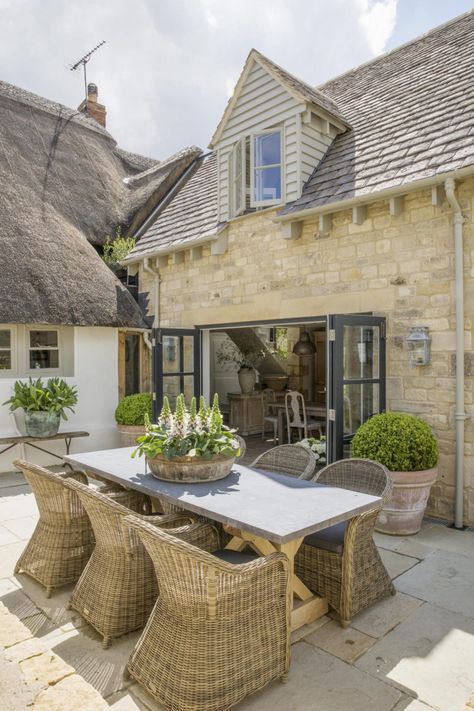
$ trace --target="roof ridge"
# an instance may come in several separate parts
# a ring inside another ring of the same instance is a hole
[[[473,14],[474,14],[474,8],[445,22],[440,24],[421,34],[373,58],[339,74],[329,79],[322,84],[315,86],[315,90],[320,91],[325,97],[324,87],[352,74],[363,68],[381,61],[403,49],[418,42],[455,23]]]
[[[36,93],[0,79],[0,95],[6,98],[26,105],[41,111],[57,116],[62,115],[90,130],[97,132],[115,143],[116,142],[112,135],[102,126],[93,119],[76,109],[69,107],[64,104],[49,99]]]

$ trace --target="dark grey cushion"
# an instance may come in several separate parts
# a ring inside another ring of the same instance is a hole
[[[213,555],[220,559],[226,562],[237,565],[240,564],[248,563],[259,557],[256,554],[240,552],[226,549],[222,549],[213,552]]]
[[[347,522],[342,522],[305,537],[304,544],[332,552],[342,554],[343,551],[344,539],[347,526]]]

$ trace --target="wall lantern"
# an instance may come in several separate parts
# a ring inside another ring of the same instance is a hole
[[[309,333],[306,330],[302,332],[298,341],[293,348],[293,353],[300,356],[308,355],[312,355],[316,353],[316,348],[313,342],[310,337]]]
[[[357,345],[359,361],[362,365],[366,364],[372,361],[372,356],[373,348],[372,350],[373,340],[373,332],[372,328],[364,328],[362,330],[360,339]]]
[[[431,361],[431,338],[429,334],[429,328],[424,326],[419,326],[415,327],[411,327],[407,340],[410,365],[429,365]]]

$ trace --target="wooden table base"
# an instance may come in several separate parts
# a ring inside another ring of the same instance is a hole
[[[261,555],[268,555],[275,552],[283,552],[289,560],[291,573],[291,585],[293,593],[292,627],[292,631],[321,617],[328,612],[328,605],[327,601],[311,592],[299,577],[294,574],[294,558],[304,538],[295,539],[285,544],[276,544],[247,532],[228,526],[224,526],[226,532],[233,536],[226,546],[228,550],[241,551],[248,545]]]

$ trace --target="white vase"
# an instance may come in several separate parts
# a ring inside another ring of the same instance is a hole
[[[253,392],[256,379],[256,373],[255,369],[251,368],[241,368],[238,372],[238,377],[241,390],[243,394],[249,394]]]

